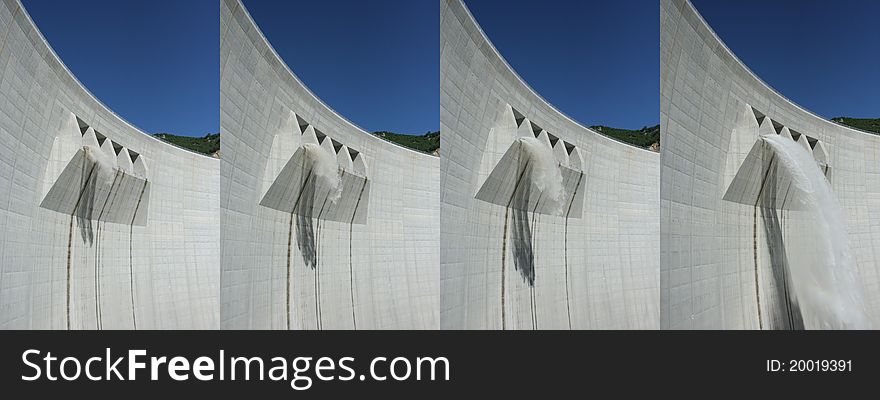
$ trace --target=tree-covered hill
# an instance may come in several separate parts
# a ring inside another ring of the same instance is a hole
[[[428,153],[433,153],[439,149],[440,143],[440,132],[429,132],[423,135],[407,135],[384,131],[372,132],[375,135],[406,147]]]
[[[832,118],[832,121],[858,129],[869,132],[877,133],[880,134],[880,118],[858,118],[840,117]]]
[[[208,134],[202,137],[196,137],[182,136],[165,133],[154,134],[154,136],[160,139],[184,148],[200,153],[213,156],[220,150],[220,134]]]

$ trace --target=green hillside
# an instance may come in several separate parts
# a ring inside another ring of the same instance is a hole
[[[372,132],[375,135],[406,147],[428,153],[432,153],[438,150],[440,145],[440,132],[429,132],[423,135],[407,135],[384,131]]]
[[[608,127],[606,126],[592,126],[591,128],[605,135],[636,146],[645,148],[649,148],[656,143],[659,143],[660,130],[658,125],[651,127],[644,127],[638,130],[632,130]],[[433,153],[439,150],[440,140],[440,132],[430,132],[423,135],[407,135],[384,131],[373,132],[373,134],[406,147],[428,153]]]
[[[605,135],[633,145],[646,148],[659,141],[659,125],[647,127],[637,130],[632,130],[600,126],[592,126],[591,128]],[[401,134],[385,131],[379,131],[372,134],[406,147],[427,153],[434,153],[438,151],[440,146],[440,132],[431,132],[421,135],[411,135]],[[195,137],[183,136],[166,133],[157,133],[155,137],[173,144],[202,154],[215,155],[220,149],[220,134],[209,134],[202,137]],[[852,125],[864,130],[871,130],[880,133],[880,120],[856,119],[844,118],[848,121],[856,121],[863,125]],[[872,121],[873,125],[866,124],[860,121]]]
[[[639,147],[649,148],[656,143],[660,143],[660,132],[659,125],[633,130],[596,125],[590,127],[602,134]],[[379,131],[372,134],[409,148],[428,153],[434,153],[438,151],[440,146],[440,132],[431,132],[421,135],[409,135],[383,131]],[[163,140],[192,151],[209,155],[215,155],[220,149],[220,139],[219,134],[209,134],[202,137],[196,137],[182,136],[165,133],[160,133],[153,135]],[[837,117],[831,119],[835,122],[861,130],[880,134],[880,118],[859,118]]]
[[[839,117],[835,118],[832,118],[832,121],[855,128],[861,130],[880,134],[880,118],[858,118]]]
[[[159,133],[154,135],[155,137],[181,147],[200,153],[208,155],[213,155],[220,150],[220,134],[208,134],[203,137],[196,137],[182,136],[165,133]]]
[[[638,130],[632,130],[616,128],[598,125],[591,128],[605,135],[636,146],[647,148],[660,141],[660,124],[650,127],[644,127]]]

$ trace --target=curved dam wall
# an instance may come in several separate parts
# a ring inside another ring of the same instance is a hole
[[[219,318],[219,161],[166,144],[142,132],[111,112],[83,87],[57,57],[17,0],[0,0],[0,329],[217,329]]]
[[[222,148],[222,198],[224,229],[222,233],[221,328],[242,329],[436,329],[439,325],[439,159],[384,141],[350,123],[323,103],[298,80],[268,43],[242,4],[236,0],[221,1],[221,116]],[[307,39],[307,33],[290,31]]]
[[[441,327],[445,329],[658,329],[659,319],[659,154],[612,140],[575,122],[551,106],[523,82],[498,53],[460,0],[445,0],[441,2],[441,266]]]
[[[796,301],[791,300],[791,269],[804,267],[805,258],[815,253],[797,240],[804,230],[818,229],[790,194],[791,178],[781,174],[760,137],[779,134],[786,140],[794,140],[810,152],[826,177],[843,210],[849,244],[858,272],[858,280],[868,316],[876,326],[880,319],[880,283],[878,257],[880,253],[880,147],[880,137],[830,122],[796,105],[760,80],[726,47],[687,0],[661,0],[661,198],[662,222],[661,251],[662,329],[804,329]]]

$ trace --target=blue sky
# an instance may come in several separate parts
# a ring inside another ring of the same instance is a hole
[[[368,131],[386,130],[399,133],[416,134],[439,130],[439,3],[435,0],[374,0],[370,1],[340,0],[306,1],[244,0],[245,5],[268,40],[296,75],[322,100],[345,117]]]
[[[604,125],[622,128],[635,129],[659,123],[659,2],[643,0],[588,1],[562,0],[510,0],[503,2],[486,0],[465,0],[471,12],[500,53],[527,83],[558,109],[585,125]]]
[[[877,19],[880,14],[880,2],[873,0],[838,0],[833,2],[768,0],[739,0],[735,1],[692,0],[694,5],[729,48],[759,77],[784,95],[805,108],[827,118],[842,116],[872,118],[880,117],[880,30]]]
[[[215,1],[153,0],[147,1],[87,0],[65,1],[22,0],[24,6],[55,51],[74,74],[97,98],[134,125],[150,133],[165,132],[184,135],[197,136],[219,132],[219,4]]]

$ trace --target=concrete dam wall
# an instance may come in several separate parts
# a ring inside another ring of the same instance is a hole
[[[221,115],[222,158],[221,207],[223,211],[221,293],[221,327],[233,329],[437,329],[439,325],[439,212],[440,160],[434,156],[407,149],[363,131],[324,104],[292,72],[270,45],[239,0],[222,0],[221,7]]]
[[[220,0],[220,160],[182,149],[141,131],[106,107],[77,80],[40,33],[19,0],[0,0],[0,329],[272,329],[295,330],[437,329],[562,330],[593,329],[880,329],[880,136],[837,124],[799,106],[758,78],[717,36],[688,0],[660,0],[660,154],[615,140],[568,117],[534,91],[498,52],[462,0],[440,0],[440,157],[408,149],[365,131],[329,107],[305,86],[273,48],[240,0]]]
[[[570,119],[539,96],[505,62],[460,0],[441,0],[441,249],[440,324],[443,329],[656,329],[660,327],[659,294],[660,177],[659,154],[610,139]]]
[[[142,132],[109,110],[81,85],[52,50],[18,0],[4,0],[0,2],[0,329],[216,329],[219,325],[219,161],[169,145]]]
[[[879,326],[880,320],[880,210],[880,136],[836,124],[798,106],[760,80],[724,44],[687,0],[661,0],[661,227],[661,312],[663,329],[788,329]],[[858,301],[856,307],[839,307],[838,314],[862,307],[868,325],[815,324],[809,315],[816,313],[810,298],[820,292],[800,289],[797,277],[819,261],[840,272],[841,265],[850,265],[855,275],[842,296],[829,296],[819,305],[832,307],[838,299]],[[778,149],[787,147],[813,158],[801,172],[820,174],[816,185],[829,187],[834,207],[810,208],[799,187],[806,174],[792,173]],[[840,227],[830,226],[821,214],[836,206],[841,209]],[[844,260],[839,262],[822,249],[842,242]],[[811,235],[827,235],[823,240],[810,240]]]

